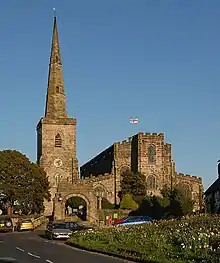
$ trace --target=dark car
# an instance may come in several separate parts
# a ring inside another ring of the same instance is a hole
[[[11,217],[7,216],[0,216],[0,232],[13,232],[13,223]]]
[[[89,230],[94,230],[94,227],[85,225],[79,222],[64,222],[66,223],[66,227],[72,231],[72,232],[76,231]]]

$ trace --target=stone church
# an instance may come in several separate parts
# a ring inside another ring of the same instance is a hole
[[[145,174],[147,184],[148,194],[159,195],[162,188],[166,185],[170,187],[179,186],[183,187],[196,202],[195,206],[195,210],[199,210],[203,190],[202,181],[200,177],[177,173],[175,168],[175,164],[172,158],[171,144],[166,144],[163,133],[139,133],[125,141],[115,143],[82,166],[79,173],[77,156],[76,151],[76,119],[68,116],[66,108],[66,101],[60,49],[58,35],[57,19],[55,15],[54,20],[49,70],[47,93],[46,99],[45,114],[40,120],[37,126],[37,162],[46,172],[50,183],[51,191],[51,202],[45,202],[45,215],[50,215],[55,214],[58,219],[65,217],[65,202],[70,198],[76,196],[83,198],[86,201],[88,213],[88,220],[94,220],[97,216],[97,212],[101,207],[100,203],[102,198],[106,198],[109,202],[115,204],[119,203],[118,194],[120,187],[121,173],[127,169]]]

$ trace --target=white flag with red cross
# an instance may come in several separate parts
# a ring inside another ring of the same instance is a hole
[[[135,119],[131,119],[128,121],[132,124],[138,124],[139,120],[138,118],[133,118]]]

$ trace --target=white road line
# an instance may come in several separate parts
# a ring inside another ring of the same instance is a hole
[[[54,263],[52,261],[48,260],[46,260],[46,262],[50,263]]]
[[[29,252],[28,251],[28,255],[29,255],[36,258],[40,258],[40,256],[35,255]]]
[[[15,248],[18,250],[24,252],[24,250],[18,247]]]

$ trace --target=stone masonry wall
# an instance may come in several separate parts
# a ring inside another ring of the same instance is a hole
[[[118,194],[120,190],[121,174],[126,170],[131,170],[131,138],[127,141],[123,141],[120,143],[115,143],[114,146],[114,168],[115,170],[111,172],[115,175],[115,203],[119,203],[120,199],[119,200]]]
[[[179,173],[175,173],[174,182],[174,187],[180,187],[184,189],[195,202],[194,209],[196,210],[194,211],[199,210],[202,205],[202,197],[203,191],[202,178],[200,177],[192,176],[188,174]]]
[[[146,178],[148,190],[148,194],[159,195],[162,188],[165,183],[164,176],[165,172],[164,170],[165,166],[164,157],[164,134],[160,133],[159,134],[155,133],[152,134],[148,133],[142,134],[144,133],[140,133],[136,136],[138,136],[138,171],[146,175]],[[151,156],[149,152],[151,148]],[[167,162],[166,165],[167,167]]]
[[[40,147],[42,147],[42,154],[37,158],[40,165],[44,169],[47,174],[50,183],[51,189],[51,200],[52,200],[56,191],[58,183],[62,180],[64,180],[67,182],[72,183],[73,180],[78,179],[78,162],[76,156],[76,119],[62,119],[54,120],[43,118],[38,126],[38,134],[41,138],[42,143],[41,143]],[[52,201],[48,202],[45,202],[45,214],[51,215],[52,211],[53,206]],[[59,134],[61,138],[62,147],[55,147],[55,135]],[[61,160],[61,166],[56,166],[55,160]]]

